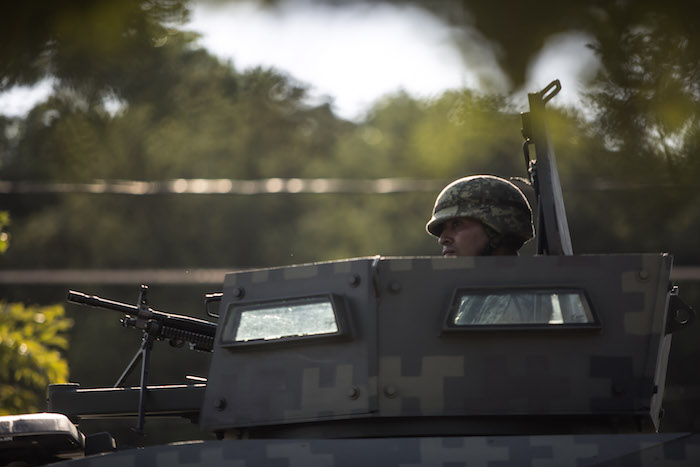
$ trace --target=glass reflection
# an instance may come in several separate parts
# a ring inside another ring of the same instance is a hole
[[[240,311],[240,320],[235,337],[235,341],[240,342],[259,339],[269,340],[295,336],[306,336],[326,334],[332,334],[338,332],[338,328],[333,307],[330,301],[326,302],[277,304],[262,308],[244,310]]]
[[[583,294],[576,292],[556,292],[551,291],[511,291],[487,293],[482,292],[474,293],[469,292],[463,293],[459,296],[457,309],[449,323],[460,326],[467,325],[524,324],[547,324],[558,325],[572,323],[590,323],[594,322],[592,314]]]

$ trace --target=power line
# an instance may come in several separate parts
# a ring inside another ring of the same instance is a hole
[[[310,193],[314,194],[329,193],[386,193],[438,191],[444,187],[448,180],[427,180],[396,178],[362,179],[314,178],[310,179],[294,178],[269,178],[254,180],[216,179],[176,179],[164,181],[135,181],[131,180],[95,181],[88,183],[67,183],[20,181],[0,181],[0,193],[13,194],[85,193],[98,194],[120,194],[136,196],[162,194],[223,194],[250,195],[274,193]]]
[[[42,194],[61,193],[120,194],[134,196],[165,194],[213,194],[250,195],[284,193],[295,194],[341,194],[345,193],[368,194],[381,194],[415,192],[438,192],[451,180],[447,179],[419,179],[397,178],[358,179],[322,178],[280,178],[274,177],[254,180],[234,179],[206,179],[202,178],[188,179],[183,178],[161,181],[114,180],[99,180],[83,183],[24,181],[0,181],[0,194]],[[564,192],[619,191],[637,191],[653,189],[691,189],[696,190],[697,186],[668,183],[628,183],[616,181],[594,180],[585,184],[566,185],[562,187]]]

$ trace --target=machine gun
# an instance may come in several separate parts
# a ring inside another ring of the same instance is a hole
[[[172,346],[179,347],[188,343],[192,349],[209,352],[213,350],[214,339],[217,324],[186,316],[166,313],[154,310],[148,306],[148,286],[142,284],[137,306],[105,299],[72,290],[68,292],[67,302],[117,311],[127,315],[120,320],[124,327],[133,327],[144,331],[141,346],[113,387],[120,387],[131,373],[136,365],[140,360],[141,368],[138,419],[135,431],[142,434],[145,421],[145,400],[151,350],[155,341],[168,340]]]

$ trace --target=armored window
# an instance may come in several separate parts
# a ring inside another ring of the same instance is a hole
[[[221,343],[226,346],[276,342],[297,341],[301,339],[310,339],[336,337],[345,334],[346,330],[344,312],[341,299],[333,295],[327,295],[274,301],[231,305],[225,319],[221,335]]]
[[[558,290],[548,289],[474,290],[458,289],[455,294],[446,319],[446,329],[480,326],[499,327],[527,326],[546,327],[563,325],[569,327],[599,327],[585,294],[580,290]]]

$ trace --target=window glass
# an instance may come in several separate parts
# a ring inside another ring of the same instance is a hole
[[[329,299],[323,300],[317,300],[302,299],[271,303],[233,307],[227,318],[227,322],[222,333],[222,341],[227,342],[245,342],[253,340],[273,340],[291,337],[311,336],[338,333],[339,329],[333,305]]]
[[[593,323],[594,319],[583,293],[579,291],[531,290],[521,291],[508,290],[504,291],[462,291],[458,293],[448,321],[449,326],[497,325],[520,324],[543,324],[558,325],[574,323]]]

